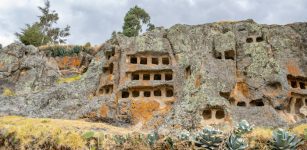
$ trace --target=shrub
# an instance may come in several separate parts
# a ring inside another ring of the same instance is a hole
[[[73,45],[46,45],[48,46],[43,46],[39,47],[40,51],[42,51],[48,55],[48,56],[55,57],[59,57],[68,56],[77,55],[81,52],[91,53],[92,49],[92,47],[85,46]]]

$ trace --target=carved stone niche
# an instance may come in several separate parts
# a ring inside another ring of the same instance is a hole
[[[227,122],[228,119],[225,109],[220,107],[209,107],[205,108],[202,112],[202,114],[203,120],[202,118],[201,123],[202,125],[206,125],[219,124]]]
[[[294,93],[291,93],[291,95],[288,107],[287,109],[289,114],[294,115],[294,118],[296,121],[300,119],[305,118],[307,117],[307,95],[303,95]]]
[[[236,100],[232,98],[231,97],[230,102],[231,104],[239,107],[260,107],[265,106],[265,104],[263,100],[261,99],[252,100],[249,102],[246,100]]]
[[[100,87],[96,93],[96,95],[100,96],[105,95],[109,95],[113,93],[113,84],[109,85],[100,86]]]
[[[260,42],[264,41],[263,37],[261,36],[250,36],[246,38],[246,43]]]
[[[304,90],[307,89],[307,78],[305,77],[295,77],[291,75],[288,75],[287,77],[288,83],[291,87],[292,88],[296,89],[300,89]]]

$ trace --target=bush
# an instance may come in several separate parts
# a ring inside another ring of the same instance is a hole
[[[71,45],[54,45],[50,46],[42,46],[38,48],[49,56],[54,57],[59,57],[68,56],[77,55],[81,52],[84,51],[82,52],[90,53],[92,50],[92,48],[87,46]]]

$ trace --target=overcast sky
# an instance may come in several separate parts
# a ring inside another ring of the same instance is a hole
[[[55,10],[59,13],[60,19],[57,25],[63,27],[67,24],[71,26],[71,35],[68,39],[68,44],[83,44],[87,42],[94,44],[101,44],[111,36],[112,30],[121,31],[124,15],[132,6],[137,5],[145,9],[151,15],[151,22],[157,26],[169,27],[177,23],[184,24],[200,24],[224,20],[242,20],[250,18],[259,23],[272,24],[285,24],[295,22],[300,22],[307,21],[307,0],[50,0],[52,10]],[[43,6],[44,0],[0,0],[0,44],[6,45],[16,40],[14,33],[24,27],[26,23],[30,24],[39,19],[37,17],[40,13],[36,6]]]

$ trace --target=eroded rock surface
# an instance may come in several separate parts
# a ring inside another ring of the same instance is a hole
[[[72,119],[85,118],[104,121],[118,122],[150,129],[157,128],[164,132],[186,129],[196,129],[207,125],[232,126],[234,122],[244,119],[256,125],[267,126],[285,126],[306,119],[307,111],[307,48],[306,44],[307,34],[307,23],[298,23],[287,25],[260,25],[251,20],[235,22],[220,22],[201,25],[176,25],[168,29],[159,28],[136,37],[129,38],[122,35],[118,35],[101,46],[101,50],[94,56],[87,70],[82,76],[81,80],[67,84],[49,84],[46,80],[50,77],[57,77],[56,67],[48,66],[46,61],[47,71],[43,71],[44,75],[27,77],[27,83],[15,82],[25,88],[31,88],[30,92],[24,92],[11,97],[0,96],[1,114],[6,115],[21,115],[35,117],[68,118]],[[41,66],[36,66],[36,61],[42,62],[45,58],[38,55],[28,56],[19,50],[9,46],[0,51],[0,79],[15,78],[16,71],[26,68],[36,68],[32,71],[38,71]],[[36,92],[29,84],[34,80],[43,80],[48,87]]]

